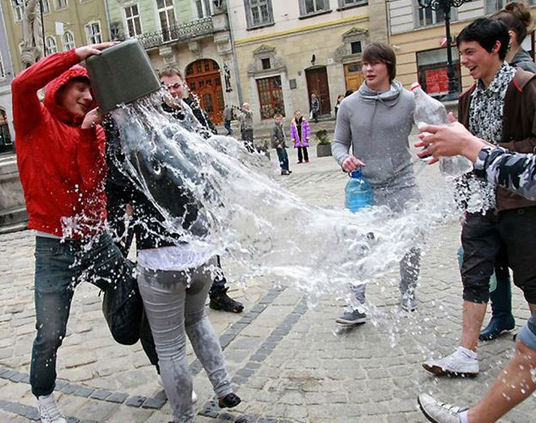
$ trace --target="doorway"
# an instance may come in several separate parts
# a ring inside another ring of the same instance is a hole
[[[314,92],[320,100],[320,115],[330,114],[331,112],[330,96],[326,66],[321,66],[319,67],[310,68],[305,70],[307,83],[308,95],[308,101],[310,106],[311,96]]]
[[[208,59],[200,59],[190,64],[186,69],[186,81],[190,90],[198,96],[201,108],[208,114],[213,123],[218,124],[222,124],[223,111],[225,106],[219,65],[214,60]]]

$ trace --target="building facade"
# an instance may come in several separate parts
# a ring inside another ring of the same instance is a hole
[[[195,93],[199,99],[201,107],[205,109],[214,122],[221,123],[224,104],[236,102],[236,85],[231,73],[234,67],[230,35],[225,5],[221,1],[202,0],[119,0],[106,0],[110,18],[110,29],[114,37],[121,39],[136,37],[144,46],[156,70],[161,69],[169,64],[175,65],[182,71],[191,91]]]
[[[3,152],[12,150],[14,135],[12,109],[11,82],[14,76],[14,72],[11,57],[7,36],[5,21],[5,17],[2,4],[0,4],[0,152]]]
[[[39,0],[43,7],[44,40],[40,38],[38,48],[40,56],[46,55],[61,51],[65,51],[78,46],[106,41],[110,39],[105,5],[103,0]],[[23,68],[21,57],[24,43],[23,38],[23,20],[25,12],[25,0],[0,0],[5,16],[7,35],[15,74],[19,73]],[[37,13],[36,19],[41,19],[41,14]]]
[[[321,115],[331,115],[338,95],[343,94],[349,89],[356,90],[363,80],[361,69],[361,54],[366,44],[372,41],[388,40],[386,6],[384,0],[294,0],[290,2],[283,0],[229,0],[229,16],[234,42],[239,79],[239,101],[250,103],[254,112],[254,121],[270,120],[277,111],[290,118],[297,109],[308,116],[311,95],[315,94],[321,99]]]
[[[417,80],[430,95],[441,96],[448,92],[447,66],[447,51],[446,46],[444,16],[441,12],[421,9],[416,0],[391,0],[388,4],[390,43],[395,49],[397,54],[397,77],[406,87]],[[464,4],[452,13],[451,32],[453,40],[461,30],[475,19],[483,16],[487,16],[501,9],[509,1],[503,0],[475,0]],[[457,49],[454,44],[452,49],[458,92],[468,87],[474,83],[467,70],[460,65]],[[524,41],[523,47],[531,53],[534,49],[534,35],[530,34]],[[531,7],[536,4],[536,0],[530,0]]]

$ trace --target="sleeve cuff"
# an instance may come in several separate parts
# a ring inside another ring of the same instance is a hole
[[[491,152],[494,148],[490,146],[484,146],[480,151],[474,164],[474,173],[479,177],[485,177],[486,175],[486,163],[489,156]]]

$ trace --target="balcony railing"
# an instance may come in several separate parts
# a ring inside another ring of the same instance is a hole
[[[143,34],[137,38],[144,47],[144,48],[148,49],[160,46],[166,44],[174,43],[180,41],[187,41],[196,37],[214,33],[212,18],[208,17],[187,23],[187,24],[178,25],[165,30],[157,31]]]

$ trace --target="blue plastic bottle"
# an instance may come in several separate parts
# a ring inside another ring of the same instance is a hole
[[[362,177],[361,171],[358,170],[351,173],[351,177],[347,184],[345,189],[346,199],[346,207],[353,212],[357,212],[365,207],[374,205],[374,195],[373,190],[369,183]]]

